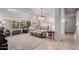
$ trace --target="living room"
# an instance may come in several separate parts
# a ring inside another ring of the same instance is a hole
[[[73,47],[72,44],[73,46],[73,42],[76,36],[76,39],[78,39],[76,33],[77,35],[78,30],[77,31],[75,26],[76,22],[76,17],[74,15],[76,14],[74,14],[75,12],[75,7],[74,9],[72,8],[69,9],[69,8],[64,9],[66,8],[1,8],[0,11],[0,23],[1,33],[5,34],[3,36],[4,38],[3,39],[7,40],[5,45],[1,48],[0,46],[0,48],[6,50],[4,49],[11,50],[49,50],[56,49],[54,50],[59,49],[79,49],[77,45],[75,43]],[[71,13],[73,12],[74,10],[74,13]],[[72,12],[70,12],[71,10]],[[78,29],[78,25],[77,28]]]

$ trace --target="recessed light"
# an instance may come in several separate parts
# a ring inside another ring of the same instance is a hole
[[[18,10],[14,9],[8,9],[8,11],[15,12],[20,12]]]

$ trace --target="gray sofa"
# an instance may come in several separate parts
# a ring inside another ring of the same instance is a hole
[[[7,30],[6,28],[5,32],[4,32],[6,37],[9,36],[10,36],[10,30]]]
[[[16,35],[21,34],[21,30],[13,30],[12,33],[12,35]]]
[[[37,28],[33,28],[35,29],[31,29],[30,32],[31,35],[42,38],[46,38],[46,30],[45,29]]]

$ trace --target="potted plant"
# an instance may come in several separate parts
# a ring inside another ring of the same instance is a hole
[[[30,25],[31,27],[31,22],[29,21],[27,21],[26,24],[28,27],[28,29]]]

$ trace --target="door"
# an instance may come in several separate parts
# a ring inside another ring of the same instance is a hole
[[[72,17],[66,17],[65,29],[65,33],[75,33],[76,29],[76,17],[74,16],[70,16]]]

